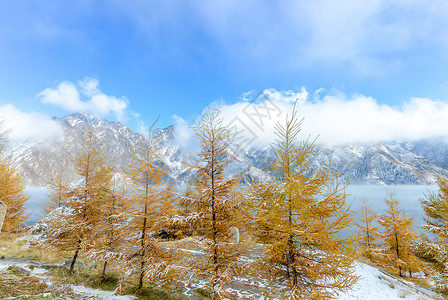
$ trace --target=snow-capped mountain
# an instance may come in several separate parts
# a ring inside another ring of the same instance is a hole
[[[444,169],[448,164],[448,142],[439,140],[428,140],[415,142],[395,142],[333,146],[317,145],[318,153],[313,163],[316,167],[330,165],[332,170],[337,172],[341,180],[357,183],[388,184],[430,184],[435,182],[437,177],[444,173]],[[72,181],[77,180],[71,159],[80,149],[80,144],[83,135],[91,125],[95,135],[100,138],[101,144],[109,160],[115,168],[116,172],[121,172],[127,168],[132,159],[134,146],[141,140],[142,136],[118,122],[110,122],[98,116],[80,113],[76,113],[59,119],[55,118],[63,130],[63,138],[49,140],[25,141],[15,147],[12,156],[20,173],[28,185],[45,185],[54,175],[57,170],[64,168]],[[163,156],[159,162],[169,167],[169,180],[179,183],[184,182],[193,176],[190,167],[195,158],[192,154],[182,149],[177,142],[174,127],[154,130],[154,134],[162,137],[165,142],[163,150]],[[259,148],[253,147],[239,152],[237,160],[230,165],[229,172],[233,174],[250,175],[263,180],[267,179],[270,175],[266,172],[264,161],[269,160],[269,147]]]

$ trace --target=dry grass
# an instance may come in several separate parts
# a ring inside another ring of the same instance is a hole
[[[107,277],[100,276],[102,265],[100,264],[90,270],[76,270],[70,274],[67,269],[61,266],[52,266],[45,275],[52,283],[49,287],[42,278],[31,276],[27,270],[16,267],[11,267],[6,270],[0,271],[0,299],[8,297],[19,297],[16,299],[67,299],[65,298],[77,299],[80,297],[69,287],[71,285],[82,286],[103,290],[113,291],[117,288],[118,282],[118,274],[114,274],[113,270],[109,269]],[[72,259],[72,254],[68,253],[61,255],[41,248],[36,244],[28,241],[24,232],[10,233],[2,232],[0,235],[0,260],[3,258],[25,258],[24,263],[32,261],[51,264],[60,263],[62,259],[67,260]],[[178,291],[169,289],[165,290],[149,284],[141,290],[135,290],[135,282],[126,282],[122,291],[125,293],[135,294],[138,299],[184,299]],[[82,258],[77,261],[81,262]]]
[[[73,291],[72,286],[84,286],[97,289],[112,291],[117,288],[118,280],[116,276],[111,275],[103,277],[93,272],[76,271],[72,273],[62,267],[53,268],[47,272],[42,276],[37,277],[32,275],[28,270],[16,266],[12,266],[7,269],[0,272],[0,299],[10,298],[19,299],[92,299],[87,295],[81,295]],[[133,294],[138,299],[165,300],[178,300],[185,299],[181,293],[183,289],[163,289],[155,285],[149,284],[140,290],[136,289],[136,285],[130,282],[125,282],[122,292],[125,294]],[[46,284],[49,280],[52,284]],[[199,297],[195,299],[205,299]]]
[[[88,296],[81,295],[73,291],[73,290],[69,285],[58,278],[49,276],[45,279],[30,275],[28,271],[19,267],[12,266],[7,269],[0,272],[0,299],[10,298],[15,299],[92,299]],[[51,284],[46,283],[47,280],[51,280]]]
[[[69,256],[62,257],[51,251],[38,247],[38,245],[34,243],[30,243],[29,241],[25,239],[25,233],[21,232],[14,233],[0,232],[0,256],[11,257],[19,257],[46,263],[59,263],[61,259],[71,257]]]
[[[104,290],[115,290],[118,284],[118,278],[121,274],[114,274],[113,268],[108,270],[108,276],[104,278],[100,276],[102,264],[98,264],[93,270],[82,269],[71,274],[63,267],[52,267],[45,275],[53,284],[50,288],[38,278],[26,274],[16,267],[0,272],[0,299],[7,297],[14,297],[26,295],[37,295],[38,299],[60,299],[76,297],[69,285],[81,285]],[[21,257],[36,261],[50,263],[60,263],[61,257],[56,254],[37,247],[24,239],[24,233],[0,233],[0,257]],[[178,288],[162,288],[149,284],[142,290],[136,290],[135,281],[122,281],[123,287],[122,292],[135,295],[140,299],[183,299],[182,293],[186,290],[180,284]],[[240,245],[249,250],[245,255],[249,260],[258,258],[265,249],[262,245],[255,243],[252,239],[243,237]],[[236,282],[231,287],[239,290],[250,291],[257,295],[264,294],[265,287],[255,280]],[[176,246],[191,252],[199,250],[197,238],[187,238],[163,243],[168,247]],[[414,278],[404,277],[403,279],[409,281],[426,288],[431,287],[426,278]],[[207,290],[198,288],[194,292],[193,299],[208,299]],[[383,270],[390,274],[397,273],[394,269]],[[65,257],[68,261],[72,257],[69,252]],[[236,298],[229,294],[227,298]],[[377,265],[363,261],[377,267]]]
[[[12,297],[16,297],[26,295],[40,295],[45,293],[48,291],[48,287],[46,283],[42,282],[37,278],[33,276],[29,276],[21,269],[17,267],[9,267],[8,269],[0,273],[0,298]]]

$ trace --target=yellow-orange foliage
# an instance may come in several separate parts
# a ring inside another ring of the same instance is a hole
[[[413,219],[405,215],[404,212],[398,209],[399,203],[392,191],[385,200],[387,207],[386,214],[380,215],[379,222],[384,231],[379,234],[383,241],[383,249],[376,255],[379,263],[389,265],[398,269],[399,276],[402,276],[402,270],[408,270],[410,276],[412,276],[412,272],[416,272],[422,270],[421,264],[418,258],[412,253],[411,246],[412,242],[416,240],[417,236],[413,223]]]
[[[240,207],[238,201],[232,197],[232,191],[237,183],[237,177],[225,178],[225,172],[227,167],[235,158],[229,151],[232,141],[232,137],[229,130],[223,126],[223,121],[219,116],[219,110],[212,110],[194,127],[195,133],[201,144],[201,151],[199,155],[199,167],[197,173],[198,198],[189,198],[191,204],[195,207],[197,214],[191,216],[196,228],[200,229],[199,233],[203,243],[202,251],[209,257],[204,261],[197,262],[193,268],[208,279],[213,299],[220,299],[223,290],[239,272],[239,265],[238,258],[241,254],[241,249],[236,243],[232,242],[232,236],[231,227],[239,227],[237,213]]]
[[[0,202],[4,203],[7,207],[6,214],[3,225],[3,228],[0,228],[0,231],[11,231],[19,229],[20,225],[30,216],[24,214],[24,203],[28,200],[28,196],[25,193],[25,187],[19,174],[17,173],[12,164],[7,158],[0,158]]]
[[[300,130],[300,124],[294,111],[291,118],[287,118],[284,126],[277,124],[276,129],[278,140],[272,146],[273,159],[267,164],[274,177],[272,182],[254,184],[251,191],[249,204],[253,217],[254,226],[253,230],[257,241],[266,245],[266,254],[254,263],[273,284],[284,286],[284,299],[326,299],[335,298],[338,292],[349,289],[355,282],[357,278],[354,274],[355,239],[340,232],[349,226],[353,215],[346,203],[345,186],[341,186],[327,168],[312,166],[312,159],[315,154],[314,144],[306,142],[298,143],[297,136]]]
[[[235,158],[233,154],[229,153],[232,137],[229,130],[225,128],[217,110],[212,110],[207,113],[202,120],[194,126],[195,133],[201,144],[201,148],[194,185],[190,188],[182,199],[181,204],[189,209],[183,215],[174,217],[175,224],[193,226],[201,242],[199,245],[201,252],[205,254],[205,258],[194,257],[190,262],[189,276],[202,278],[207,280],[214,299],[220,299],[225,288],[241,271],[241,263],[238,259],[242,253],[242,247],[236,243],[231,227],[240,228],[239,210],[241,209],[239,195],[235,191],[237,177],[225,178],[225,172],[227,167]]]
[[[92,233],[92,237],[88,241],[86,248],[86,256],[90,259],[103,262],[102,275],[105,276],[106,272],[106,268],[108,264],[113,263],[115,267],[122,262],[124,252],[127,247],[126,242],[128,232],[127,227],[131,203],[129,200],[122,178],[116,176],[112,179],[109,189],[104,189],[100,207],[101,209],[101,219]]]
[[[89,239],[94,238],[94,234],[97,227],[102,221],[102,207],[105,201],[107,194],[110,189],[110,181],[112,177],[111,169],[104,162],[105,157],[101,150],[99,140],[94,134],[91,128],[84,136],[82,140],[81,153],[74,157],[75,169],[78,175],[82,178],[82,182],[68,191],[66,204],[60,211],[56,211],[50,215],[48,221],[49,225],[46,242],[48,246],[58,249],[60,251],[74,251],[74,255],[70,269],[72,271],[80,251],[89,245]]]
[[[433,235],[434,239],[430,241],[425,241],[424,244],[426,251],[425,255],[436,261],[443,266],[444,272],[441,272],[436,280],[436,290],[444,294],[445,296],[448,295],[448,278],[447,274],[448,268],[448,177],[438,177],[438,183],[439,191],[427,194],[425,198],[420,200],[426,215],[424,219],[426,223],[423,227],[426,231]]]
[[[356,223],[358,227],[358,236],[359,242],[361,246],[362,255],[373,261],[375,260],[375,252],[379,246],[378,241],[378,226],[375,226],[375,222],[376,216],[371,209],[371,206],[367,204],[367,200],[363,197],[363,204],[361,208],[360,215],[361,213],[360,222]]]
[[[47,214],[51,212],[55,209],[65,206],[67,203],[68,194],[70,187],[67,179],[66,168],[65,166],[61,164],[56,172],[55,176],[51,179],[47,186],[48,186],[50,192],[47,198],[47,200],[42,209]]]
[[[435,242],[429,242],[428,245],[435,254],[435,259],[444,265],[446,271],[448,268],[448,177],[440,177],[438,180],[439,191],[430,193],[423,199],[420,200],[426,215],[425,219],[426,225],[423,226],[424,229],[435,236],[436,238]]]
[[[161,238],[156,234],[165,228],[166,221],[172,213],[174,209],[172,188],[165,181],[167,174],[167,167],[161,165],[156,161],[159,157],[162,144],[161,137],[154,137],[149,130],[148,137],[143,139],[134,149],[135,157],[127,173],[129,180],[129,185],[131,192],[130,196],[132,203],[128,216],[129,221],[126,225],[129,247],[125,254],[127,267],[131,270],[138,270],[139,289],[143,286],[144,282],[148,280],[153,281],[159,280],[164,281],[172,277],[176,269],[172,263],[173,256],[170,250],[161,246]]]

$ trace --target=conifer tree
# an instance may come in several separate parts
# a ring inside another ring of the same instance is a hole
[[[197,207],[192,203],[192,199],[199,199],[199,189],[198,185],[197,178],[194,178],[187,181],[185,188],[182,193],[177,195],[178,201],[177,203],[178,207],[178,214],[174,215],[171,223],[171,227],[176,228],[178,236],[189,236],[196,235],[196,230],[202,231],[202,228],[195,228],[193,225],[195,219],[198,214]]]
[[[42,209],[47,214],[51,212],[55,209],[65,206],[67,203],[68,193],[70,189],[70,186],[67,179],[66,168],[61,162],[58,168],[54,177],[49,181],[47,185],[50,192],[44,205]]]
[[[104,194],[101,206],[101,214],[102,218],[95,228],[92,238],[89,239],[89,243],[86,247],[86,256],[90,259],[103,262],[102,274],[103,278],[106,274],[107,265],[111,263],[120,263],[123,257],[126,246],[127,220],[129,216],[130,206],[130,202],[122,179],[117,176],[113,176],[110,190],[104,190]]]
[[[298,143],[297,138],[301,124],[294,109],[291,118],[286,118],[285,125],[277,124],[276,129],[278,139],[272,146],[273,159],[266,164],[274,176],[273,182],[264,183],[254,183],[250,195],[249,207],[253,216],[253,230],[257,241],[266,245],[266,254],[255,262],[261,273],[269,279],[272,284],[281,284],[284,288],[284,299],[328,299],[336,297],[338,292],[350,288],[356,281],[354,270],[355,238],[350,236],[344,237],[341,231],[349,226],[353,215],[346,203],[345,186],[341,186],[327,168],[313,167],[311,161],[315,154],[315,144],[307,142]]]
[[[448,270],[448,178],[444,177],[438,177],[438,183],[439,191],[429,193],[425,198],[420,200],[424,211],[426,215],[424,219],[426,223],[423,227],[425,230],[435,236],[436,240],[434,243],[428,243],[428,245],[435,250],[436,255],[434,258],[440,263],[444,264],[446,270]]]
[[[426,216],[424,219],[426,223],[422,228],[432,235],[433,239],[426,239],[423,245],[425,250],[425,256],[438,263],[442,270],[436,278],[436,290],[446,296],[448,295],[448,277],[446,274],[448,270],[448,177],[439,177],[437,180],[437,184],[440,189],[436,192],[432,192],[426,195],[426,197],[420,200],[422,207],[425,212]]]
[[[420,200],[423,209],[426,215],[424,219],[426,223],[423,227],[423,229],[432,235],[434,239],[425,241],[424,246],[428,256],[441,265],[443,271],[437,281],[437,285],[436,289],[446,295],[448,294],[448,281],[446,273],[448,270],[448,177],[439,177],[437,181],[439,190],[436,192],[432,192],[426,195],[426,197]]]
[[[130,168],[127,173],[131,195],[132,206],[128,214],[127,232],[129,247],[125,254],[127,266],[138,274],[138,288],[142,288],[145,281],[164,281],[172,277],[176,270],[172,263],[173,256],[170,250],[161,245],[162,238],[157,233],[165,229],[166,221],[174,209],[172,188],[165,181],[167,174],[167,168],[157,162],[162,145],[161,137],[153,136],[150,128],[147,138],[143,138],[134,150],[135,156]]]
[[[182,215],[187,215],[192,213],[196,211],[196,210],[195,206],[191,205],[191,203],[190,199],[195,199],[199,198],[198,187],[198,183],[196,179],[197,178],[194,178],[186,183],[186,188],[183,195],[180,199],[179,205],[181,210],[180,213],[184,214]]]
[[[48,246],[63,251],[75,251],[70,268],[70,272],[72,272],[80,251],[84,249],[89,243],[89,239],[94,237],[94,233],[98,225],[102,220],[102,205],[104,204],[112,175],[111,168],[106,165],[104,155],[99,144],[99,140],[95,135],[91,127],[83,137],[81,143],[81,154],[74,156],[75,170],[82,180],[80,184],[74,187],[70,188],[66,205],[63,210],[54,213],[49,219],[49,227],[47,231],[47,237],[45,241]]]
[[[237,182],[237,177],[226,178],[225,173],[227,167],[236,157],[230,153],[229,148],[233,140],[230,131],[224,127],[222,118],[220,118],[218,110],[212,110],[198,123],[194,127],[195,133],[201,144],[201,150],[199,154],[199,163],[196,176],[195,190],[189,192],[187,196],[182,198],[182,202],[192,210],[179,220],[194,227],[199,236],[201,250],[207,257],[203,260],[197,259],[190,264],[190,271],[197,276],[204,278],[208,281],[212,294],[212,299],[221,299],[222,294],[226,287],[241,270],[241,264],[238,259],[242,253],[242,248],[234,240],[231,227],[240,227],[240,221],[237,214],[241,208],[239,199],[234,192]]]
[[[377,240],[378,238],[378,226],[375,226],[376,215],[372,211],[370,206],[365,198],[363,198],[363,202],[360,213],[360,222],[356,223],[358,230],[358,237],[361,247],[362,255],[373,261],[375,260],[375,252],[379,245]]]
[[[9,139],[9,131],[6,127],[4,121],[0,119],[0,200],[6,207],[6,214],[3,222],[3,226],[0,227],[0,231],[11,231],[19,229],[20,225],[30,216],[24,214],[25,209],[24,205],[28,198],[25,192],[25,186],[20,176],[17,172],[11,160],[5,153]]]
[[[0,157],[0,202],[4,203],[7,208],[3,226],[0,230],[7,232],[17,230],[20,226],[29,216],[24,213],[25,210],[24,205],[28,198],[25,192],[25,187],[20,176],[16,171],[9,159],[5,157]]]
[[[403,276],[403,271],[408,270],[410,278],[412,277],[412,273],[422,270],[422,268],[419,260],[412,252],[411,245],[417,238],[413,223],[413,219],[405,215],[404,211],[399,211],[399,202],[396,198],[395,193],[390,192],[387,198],[384,199],[387,206],[386,214],[380,215],[379,220],[378,220],[384,231],[379,234],[383,241],[383,249],[379,252],[378,259],[380,264],[386,264],[391,266],[397,268],[399,276]]]

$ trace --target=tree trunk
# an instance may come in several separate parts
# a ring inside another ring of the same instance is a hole
[[[104,263],[103,267],[102,276],[104,278],[106,273],[107,263],[108,262],[107,259]]]
[[[147,203],[147,199],[149,192],[149,183],[147,179],[146,188],[146,194],[144,210],[143,229],[142,227],[141,244],[141,268],[140,272],[138,289],[141,289],[143,286],[144,269],[145,257],[145,244],[146,234],[147,214],[148,207]]]
[[[400,259],[399,246],[398,235],[399,234],[395,233],[396,249],[395,249],[396,251],[397,259]],[[402,277],[402,267],[400,266],[398,267],[399,271],[399,276]]]
[[[212,226],[213,252],[213,259],[212,257],[214,273],[213,276],[218,277],[219,270],[218,265],[218,259],[217,246],[216,248],[217,242],[216,218],[215,199],[215,180],[214,176],[215,170],[215,163],[214,165],[215,155],[214,146],[212,143],[211,149],[212,153],[211,162],[211,186],[212,190],[211,201],[212,222]],[[219,295],[216,293],[215,288],[216,285],[214,281],[212,284],[213,295],[212,300],[219,299]]]
[[[144,269],[144,261],[142,258],[141,265],[141,269],[139,279],[138,289],[141,289],[143,286]]]
[[[72,273],[74,268],[75,263],[77,259],[79,251],[79,248],[77,248],[75,252],[74,256],[72,260],[70,268],[69,273]]]

